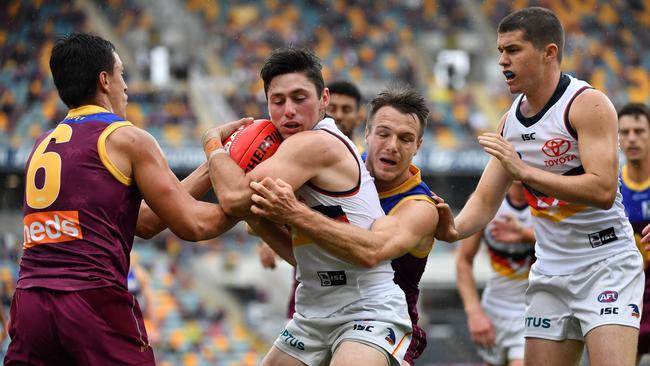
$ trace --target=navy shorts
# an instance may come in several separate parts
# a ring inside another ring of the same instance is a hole
[[[42,288],[16,289],[10,311],[9,333],[11,340],[4,362],[5,365],[140,365],[155,365],[153,350],[149,344],[140,308],[133,295],[115,286],[95,289],[75,291],[59,291]]]

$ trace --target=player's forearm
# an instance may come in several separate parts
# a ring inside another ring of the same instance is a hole
[[[469,314],[477,309],[480,309],[480,302],[476,285],[473,275],[473,264],[466,258],[459,258],[456,263],[457,287],[464,306],[465,312]]]
[[[218,198],[220,204],[228,215],[239,217],[245,217],[250,215],[250,206],[253,204],[250,198],[253,192],[249,187],[250,180],[239,166],[227,154],[221,153],[212,156],[209,160],[209,174],[212,186]]]
[[[458,234],[458,240],[466,238],[482,230],[495,216],[500,204],[483,199],[480,195],[473,193],[461,211],[455,219],[455,223]]]
[[[284,228],[268,220],[258,217],[253,217],[246,220],[246,221],[256,235],[263,239],[273,250],[277,254],[291,265],[296,266],[296,261],[293,252],[290,233]]]
[[[537,168],[529,167],[522,178],[522,182],[536,190],[549,196],[563,201],[591,206],[603,209],[609,209],[612,205],[616,196],[617,188],[617,180],[615,175],[609,178],[596,175],[592,173],[587,173],[571,176],[560,175],[545,171]]]
[[[528,227],[524,227],[521,234],[522,236],[522,242],[524,243],[531,244],[535,244],[536,240],[534,229]]]
[[[323,215],[303,205],[304,208],[290,219],[289,223],[312,238],[316,243],[335,256],[348,262],[366,267],[372,267],[385,258],[379,258],[383,246],[387,244],[389,238],[380,234],[357,227],[348,223],[338,222]]]
[[[151,209],[143,200],[140,207],[136,229],[136,235],[143,238],[148,239],[164,230],[167,226]],[[209,175],[207,162],[204,162],[180,183],[183,187],[190,195],[196,199],[200,198],[207,193],[211,185]]]

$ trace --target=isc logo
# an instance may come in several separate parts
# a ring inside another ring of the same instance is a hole
[[[604,291],[598,295],[598,301],[601,303],[609,303],[616,302],[618,298],[618,293],[615,291]]]
[[[601,308],[600,313],[600,315],[609,315],[614,314],[618,315],[618,307],[607,307],[605,308]]]
[[[83,235],[79,224],[78,211],[50,211],[46,212],[38,212],[24,216],[24,248],[26,249],[40,244],[64,242],[73,240],[82,239]]]

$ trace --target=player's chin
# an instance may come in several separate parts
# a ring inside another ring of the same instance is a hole
[[[375,180],[385,182],[390,182],[394,180],[397,176],[397,174],[393,169],[385,167],[378,168],[380,169],[375,168],[374,175]]]

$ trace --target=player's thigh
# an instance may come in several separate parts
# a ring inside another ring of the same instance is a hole
[[[57,315],[56,326],[62,342],[77,364],[90,366],[117,365],[154,365],[155,361],[152,348],[149,344],[141,312],[135,298],[125,290],[114,287],[107,287],[73,292],[61,299],[57,306]],[[92,333],[92,337],[87,336]]]
[[[638,334],[638,329],[632,327],[620,325],[604,325],[592,329],[586,336],[587,347],[591,366],[607,365],[608,366],[633,366],[636,362],[636,350]]]
[[[559,341],[537,338],[526,338],[525,345],[524,365],[529,366],[571,366],[578,365],[582,352],[584,343],[580,341],[571,339],[567,339]]]
[[[22,365],[45,366],[68,365],[73,363],[60,341],[52,321],[51,303],[54,296],[49,290],[39,289],[17,289],[14,294],[10,311],[9,334],[11,340],[4,359],[4,365]]]
[[[389,356],[386,351],[379,347],[352,340],[345,340],[339,345],[333,355],[330,366],[354,366],[358,365],[379,366],[390,366]]]
[[[262,362],[262,366],[305,366],[306,364],[286,353],[281,350],[275,346],[272,346],[271,348],[264,358]]]
[[[510,366],[523,366],[524,364],[524,360],[522,359],[515,359],[517,360],[513,360],[509,361],[507,365]]]

